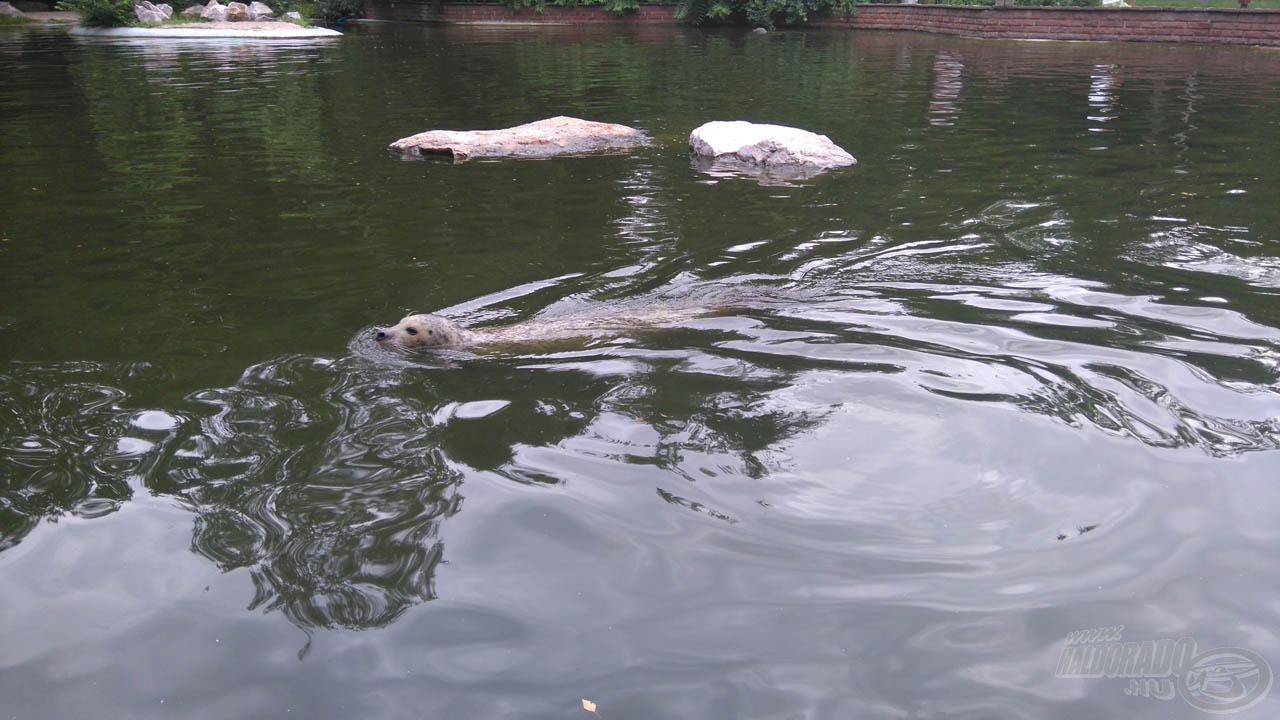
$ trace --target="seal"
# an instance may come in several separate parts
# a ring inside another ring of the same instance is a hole
[[[374,339],[381,344],[407,350],[458,347],[468,346],[475,343],[474,333],[464,329],[455,322],[442,316],[427,314],[411,314],[403,318],[394,326],[376,329]]]
[[[576,316],[536,319],[510,325],[490,328],[465,328],[449,318],[432,314],[409,314],[393,326],[374,329],[374,338],[380,345],[405,350],[420,350],[528,345],[532,344],[619,336],[635,330],[649,329],[682,320],[723,313],[725,309],[711,309],[704,307],[683,307],[679,308],[649,308],[641,312],[594,316]]]

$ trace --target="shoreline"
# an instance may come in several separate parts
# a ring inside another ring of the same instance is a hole
[[[858,3],[855,13],[824,15],[788,29],[825,28],[854,31],[907,31],[995,40],[1087,41],[1280,47],[1280,10],[1221,8],[1135,8],[1044,6],[982,6]],[[498,4],[437,3],[430,0],[367,0],[364,17],[371,20],[467,25],[566,25],[582,27],[642,27],[685,25],[671,5],[641,5],[638,10],[615,14],[599,6],[548,6],[538,11],[527,9],[517,10]]]
[[[231,22],[185,23],[166,25],[136,26],[105,28],[88,27],[77,25],[69,30],[68,34],[78,37],[107,38],[204,39],[324,39],[342,37],[342,33],[328,28],[304,27],[288,22],[274,21],[258,22]]]

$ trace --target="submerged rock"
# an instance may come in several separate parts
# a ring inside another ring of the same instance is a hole
[[[209,0],[201,16],[202,19],[218,22],[227,20],[227,7],[216,0]]]
[[[797,178],[810,177],[824,170],[856,164],[856,159],[825,136],[792,127],[736,121],[713,121],[696,128],[690,135],[690,151],[706,165],[707,159],[718,165],[730,163],[774,175]]]
[[[560,116],[505,129],[468,131],[432,130],[398,140],[390,145],[390,149],[409,157],[438,155],[450,157],[455,164],[474,158],[542,158],[626,151],[647,144],[650,138],[641,131],[624,125],[595,122]]]
[[[268,20],[274,18],[274,13],[269,6],[261,2],[255,0],[248,4],[248,11],[249,19],[253,21],[264,20]]]

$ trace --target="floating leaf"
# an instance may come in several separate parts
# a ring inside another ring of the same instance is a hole
[[[584,698],[581,700],[583,709],[587,711],[599,715],[596,711],[596,704]]]

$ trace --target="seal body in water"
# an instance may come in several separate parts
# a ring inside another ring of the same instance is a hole
[[[513,346],[619,336],[633,330],[651,328],[687,319],[712,315],[722,312],[702,307],[650,308],[644,311],[624,314],[537,319],[511,325],[489,328],[464,328],[449,318],[431,314],[412,314],[404,317],[396,325],[374,330],[374,338],[381,345],[407,350],[426,350],[438,348],[467,348]]]

